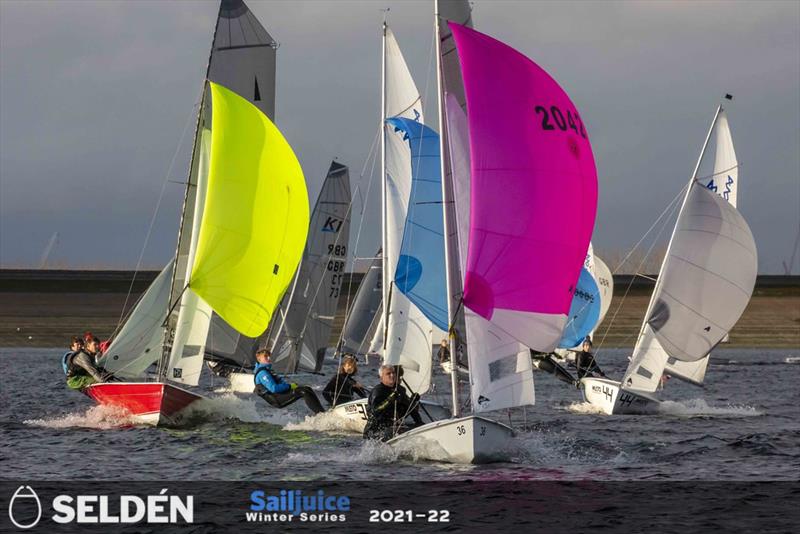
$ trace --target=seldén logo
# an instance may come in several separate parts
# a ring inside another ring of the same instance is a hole
[[[54,498],[51,506],[54,513],[51,517],[53,522],[61,524],[132,524],[136,523],[161,524],[194,523],[194,497],[190,495],[184,498],[174,495],[168,495],[165,487],[159,494],[143,496],[131,495],[122,495],[113,498],[106,495],[59,495]],[[43,510],[41,502],[35,491],[29,486],[20,486],[10,499],[8,512],[11,522],[20,529],[31,529],[40,522]],[[36,508],[36,514],[32,513],[34,503]]]
[[[250,495],[250,512],[245,513],[247,522],[291,522],[295,520],[302,522],[346,522],[346,514],[336,512],[350,512],[350,500],[349,496],[326,495],[323,489],[305,496],[302,490],[281,490],[276,495],[268,495],[262,490],[255,490]]]
[[[21,485],[12,496],[9,502],[8,514],[11,521],[18,529],[30,529],[37,525],[41,519],[42,511],[41,503],[37,494],[30,486]],[[36,508],[36,514],[30,514],[34,505]],[[25,509],[30,507],[30,511]]]

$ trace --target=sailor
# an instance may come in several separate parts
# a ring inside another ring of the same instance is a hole
[[[598,376],[605,377],[605,375],[599,367],[596,362],[594,354],[592,352],[592,343],[591,339],[588,335],[583,342],[582,346],[582,350],[576,353],[575,363],[577,370],[577,375],[579,380],[587,376],[593,377]]]
[[[532,360],[538,369],[552,374],[558,379],[568,384],[575,386],[579,382],[571,375],[572,374],[556,361],[557,354],[553,353],[546,353],[530,350]]]
[[[379,371],[380,377],[380,382],[370,393],[367,411],[368,418],[363,435],[364,439],[379,439],[385,441],[409,429],[403,424],[406,417],[411,416],[417,426],[424,424],[418,412],[419,404],[419,395],[415,393],[409,397],[404,388],[398,382],[402,375],[402,370],[401,366],[382,365]]]
[[[277,408],[283,408],[303,398],[309,409],[315,414],[324,411],[314,391],[309,386],[299,386],[295,383],[288,383],[272,372],[271,352],[265,348],[256,352],[256,359],[258,363],[254,369],[255,392],[268,403]]]
[[[450,360],[450,351],[448,347],[448,342],[447,338],[442,338],[440,346],[437,353],[440,364]]]
[[[104,382],[105,378],[101,370],[96,367],[94,363],[94,354],[98,352],[99,339],[92,336],[86,336],[83,347],[66,359],[67,369],[67,385],[72,389],[81,391],[89,385],[99,382]]]
[[[73,336],[71,339],[70,346],[69,350],[62,355],[62,366],[64,374],[67,375],[69,366],[68,365],[68,361],[70,357],[74,355],[78,352],[83,348],[83,339],[78,336]]]
[[[355,357],[351,354],[345,354],[342,359],[342,362],[337,373],[329,382],[323,391],[323,396],[332,407],[342,403],[352,401],[356,395],[360,398],[367,397],[368,393],[366,389],[358,382],[353,378],[357,371],[357,365]]]

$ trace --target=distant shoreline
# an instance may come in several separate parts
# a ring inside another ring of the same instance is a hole
[[[105,339],[114,332],[123,313],[131,308],[158,273],[154,271],[139,271],[134,279],[132,271],[0,270],[0,347],[64,347],[70,337],[88,330]],[[746,311],[731,333],[730,342],[724,347],[737,348],[800,348],[800,276],[763,275],[758,278],[753,297]],[[642,277],[633,278],[629,275],[616,275],[615,280],[615,297],[605,321],[596,332],[595,342],[605,347],[633,347],[652,291],[653,281]],[[363,273],[347,273],[343,282],[344,289],[331,338],[331,346],[335,343],[342,325],[348,292],[352,299]]]

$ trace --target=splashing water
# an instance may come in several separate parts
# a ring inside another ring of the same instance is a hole
[[[704,399],[698,398],[679,401],[663,401],[659,406],[659,413],[670,415],[696,417],[708,416],[723,417],[755,417],[764,415],[764,413],[751,406],[745,405],[729,405],[722,407],[710,406]]]
[[[190,406],[190,417],[217,420],[233,419],[248,423],[267,423],[281,426],[295,422],[301,416],[289,410],[277,410],[267,406],[263,401],[257,398],[242,398],[232,393],[227,393],[223,395],[202,399]],[[262,405],[267,408],[262,410]]]
[[[73,413],[52,418],[34,419],[22,421],[26,425],[57,429],[74,428],[111,429],[115,428],[133,426],[138,424],[134,416],[122,408],[108,405],[97,405],[89,408],[82,413]]]
[[[284,430],[293,431],[319,431],[339,433],[356,433],[360,434],[363,430],[364,424],[362,420],[357,420],[349,418],[345,418],[331,411],[313,415],[308,415],[302,421],[289,423],[284,426]]]
[[[602,415],[605,413],[601,407],[587,402],[581,402],[577,401],[572,403],[565,407],[566,410],[573,413],[582,414],[597,414]]]

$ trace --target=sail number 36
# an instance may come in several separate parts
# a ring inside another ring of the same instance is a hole
[[[554,105],[547,108],[539,104],[535,109],[536,114],[540,116],[541,120],[541,129],[547,131],[554,131],[557,129],[562,131],[573,130],[584,139],[587,137],[584,125],[578,113],[567,109],[566,114],[563,113],[560,108]]]

